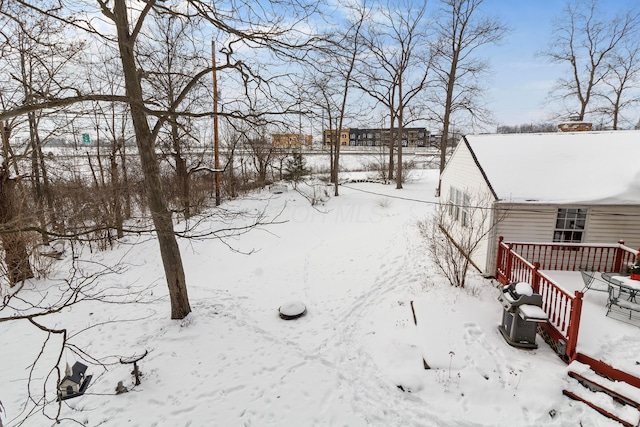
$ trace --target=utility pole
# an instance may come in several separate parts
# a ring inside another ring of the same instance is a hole
[[[218,99],[217,76],[217,70],[215,52],[215,41],[212,40],[212,62],[213,84],[213,120],[214,142],[214,165],[215,173],[214,171],[215,183],[215,202],[216,206],[220,206],[220,180],[219,159],[218,114]]]

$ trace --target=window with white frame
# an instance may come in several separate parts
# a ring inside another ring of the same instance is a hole
[[[469,225],[470,217],[470,198],[468,194],[464,193],[463,194],[461,212],[461,218],[460,220],[463,226],[466,227]]]
[[[553,240],[555,242],[559,242],[582,243],[586,223],[587,209],[580,209],[574,208],[570,209],[564,208],[560,208],[558,211]]]
[[[468,226],[470,218],[470,199],[469,195],[454,187],[451,187],[449,194],[449,215],[455,220],[460,222],[462,226]]]

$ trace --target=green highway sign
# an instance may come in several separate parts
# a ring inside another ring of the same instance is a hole
[[[90,135],[86,133],[83,133],[82,136],[82,142],[86,144],[89,144],[91,141]]]

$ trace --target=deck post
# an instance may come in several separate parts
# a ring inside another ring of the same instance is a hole
[[[499,236],[498,241],[497,255],[496,264],[496,270],[495,275],[499,282],[500,280],[500,270],[504,256],[504,250],[502,242],[503,242],[503,236]]]
[[[511,280],[511,274],[513,255],[512,249],[512,245],[510,242],[507,246],[506,258],[505,269],[505,285],[509,283]]]
[[[575,291],[575,298],[573,298],[569,322],[568,333],[568,338],[566,354],[570,359],[574,358],[576,351],[580,322],[583,298],[583,293],[579,291]]]
[[[624,252],[622,248],[624,245],[624,241],[619,239],[618,244],[619,245],[616,249],[616,252],[613,271],[617,272],[621,272],[622,270],[622,264],[623,252]]]
[[[531,285],[532,287],[535,292],[539,293],[540,281],[540,274],[539,272],[540,264],[539,262],[535,262],[533,272],[532,270]]]

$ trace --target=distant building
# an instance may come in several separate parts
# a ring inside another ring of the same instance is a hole
[[[429,145],[435,147],[439,147],[441,146],[442,136],[441,134],[430,134],[429,137]]]
[[[312,135],[292,134],[272,134],[271,137],[273,146],[277,148],[297,148],[301,147],[301,145],[311,149],[312,143]]]
[[[327,146],[334,145],[336,140],[338,139],[338,132],[335,130],[323,130],[323,146]],[[350,129],[342,129],[339,136],[340,145],[345,146],[349,145],[349,141]]]
[[[344,146],[365,147],[389,146],[390,134],[390,129],[374,128],[351,128],[349,129],[343,129],[340,133],[340,145]],[[407,147],[425,147],[430,145],[430,133],[424,128],[403,128],[402,146]],[[325,146],[331,144],[335,139],[336,131],[330,132],[325,129],[324,134],[323,143]],[[394,136],[398,135],[396,130]]]

